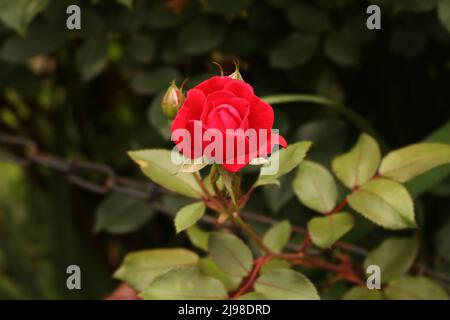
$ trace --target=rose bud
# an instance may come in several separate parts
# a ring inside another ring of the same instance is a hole
[[[239,67],[236,63],[236,68],[234,72],[230,75],[229,76],[230,78],[241,81],[245,81],[244,80],[240,72],[239,71]]]
[[[175,82],[172,82],[165,94],[162,100],[161,104],[163,112],[170,120],[174,119],[178,111],[184,103],[185,97],[181,89],[176,86]]]

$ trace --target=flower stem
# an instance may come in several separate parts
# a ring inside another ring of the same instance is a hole
[[[280,94],[263,97],[262,99],[269,104],[273,105],[287,103],[298,103],[300,102],[317,104],[334,109],[342,114],[359,129],[372,135],[376,138],[384,149],[387,150],[386,144],[379,133],[373,128],[373,126],[357,113],[352,110],[341,103],[318,95],[302,94]]]
[[[237,292],[231,296],[234,299],[239,298],[242,294],[246,293],[254,284],[261,268],[267,262],[273,258],[269,255],[267,256],[262,256],[255,260],[254,262],[254,266],[251,273],[250,274],[247,279]]]
[[[251,237],[255,242],[266,254],[270,255],[274,255],[271,249],[266,246],[263,241],[261,237],[240,217],[239,216],[237,212],[235,212],[231,214],[232,221],[235,223],[236,227],[237,226],[244,231],[247,235]]]

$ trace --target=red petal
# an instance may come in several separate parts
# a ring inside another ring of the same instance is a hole
[[[205,95],[206,96],[211,93],[220,90],[222,90],[228,81],[233,79],[227,77],[223,77],[215,76],[202,82],[194,88],[203,91]]]
[[[254,95],[254,92],[252,86],[245,82],[233,79],[231,79],[232,81],[226,84],[224,88],[224,90],[230,91],[230,92],[234,93],[237,97],[247,99],[245,100],[251,101]]]
[[[222,164],[222,167],[226,170],[232,172],[237,172],[247,165],[248,164]]]
[[[249,104],[248,100],[241,98],[234,98],[229,101],[229,104],[236,108],[240,114],[242,119],[243,117],[244,119],[245,115],[249,112]]]
[[[205,106],[206,100],[204,93],[200,90],[194,89],[192,89],[188,91],[186,100],[182,107],[183,108],[188,108],[188,114],[189,120],[199,120],[201,116],[203,110]]]
[[[272,129],[274,121],[274,113],[272,107],[268,104],[259,98],[255,96],[251,101],[250,106],[249,127],[257,129]]]

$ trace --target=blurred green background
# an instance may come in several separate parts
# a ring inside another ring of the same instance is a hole
[[[164,91],[173,78],[179,83],[188,77],[187,89],[220,71],[212,62],[219,62],[227,74],[234,71],[234,61],[239,60],[242,74],[260,96],[283,93],[307,93],[320,95],[344,104],[348,113],[360,114],[377,132],[385,151],[426,139],[450,143],[450,5],[448,0],[307,0],[166,0],[162,1],[116,0],[69,1],[63,0],[0,0],[0,132],[28,136],[44,150],[66,158],[75,157],[107,164],[123,175],[145,180],[126,155],[126,151],[139,148],[170,147],[168,122],[162,115],[159,104]],[[142,248],[190,246],[184,235],[176,237],[171,219],[139,201],[115,194],[100,196],[69,184],[65,176],[38,165],[23,168],[0,160],[0,299],[103,298],[118,284],[110,277],[126,252]],[[304,138],[315,142],[315,147],[310,157],[328,166],[332,158],[352,146],[362,128],[334,109],[310,104],[275,105],[276,126],[290,143]],[[450,275],[450,170],[447,166],[411,183],[410,190],[414,192],[422,244],[420,260],[431,269]],[[281,219],[286,218],[303,227],[312,214],[287,190],[265,186],[250,202],[250,210]],[[356,228],[344,239],[368,250],[389,234],[359,217]],[[323,298],[339,298],[347,287],[344,283],[328,283],[329,275],[319,272],[312,275],[319,287]],[[372,3],[380,4],[382,11],[382,30],[369,31],[366,27],[366,8]],[[82,290],[69,291],[66,287],[66,266],[79,264],[82,271]],[[66,29],[66,7],[77,3],[81,8],[81,31]],[[162,195],[160,201],[170,208],[179,206],[179,199]]]

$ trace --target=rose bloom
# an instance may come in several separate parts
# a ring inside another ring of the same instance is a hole
[[[233,172],[237,172],[256,158],[268,156],[272,152],[274,145],[278,144],[286,148],[287,144],[284,138],[272,132],[274,120],[274,113],[272,107],[255,95],[252,86],[245,82],[227,77],[215,76],[201,83],[187,92],[187,98],[178,112],[172,124],[172,138],[180,151],[186,158],[193,159],[206,155],[216,162],[221,163],[224,169]],[[189,133],[190,141],[183,141],[186,137],[176,133],[181,131]],[[211,154],[204,154],[214,142],[215,147]],[[217,145],[217,137],[223,138],[223,143]],[[256,135],[245,134],[245,132],[256,132]],[[205,132],[214,133],[208,136]],[[237,146],[245,146],[244,149]]]

